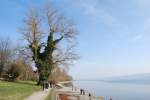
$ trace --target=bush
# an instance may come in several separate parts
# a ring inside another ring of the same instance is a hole
[[[27,64],[22,60],[17,60],[11,63],[10,64],[7,69],[5,74],[2,76],[7,80],[11,81],[18,80],[36,80],[37,79],[36,74],[35,72],[34,74],[34,72],[31,67],[32,66],[30,66]]]

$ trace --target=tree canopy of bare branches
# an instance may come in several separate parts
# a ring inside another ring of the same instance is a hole
[[[4,69],[4,68],[11,58],[12,52],[10,44],[10,40],[8,39],[0,39],[0,77],[2,73]]]
[[[39,80],[38,84],[40,84],[43,80],[47,80],[52,71],[55,67],[55,65],[65,65],[65,66],[72,63],[72,62],[78,58],[77,54],[76,54],[74,49],[75,45],[75,40],[77,33],[75,26],[72,22],[71,20],[67,19],[64,15],[57,11],[52,9],[52,8],[47,6],[43,9],[31,9],[25,18],[23,22],[23,26],[21,28],[21,32],[23,36],[26,41],[28,46],[27,45],[26,49],[29,49],[31,53],[30,56],[34,62],[36,67],[37,67],[39,75]]]

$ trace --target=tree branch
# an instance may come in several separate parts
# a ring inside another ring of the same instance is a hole
[[[63,36],[62,36],[58,39],[54,40],[54,45],[58,44],[63,38]]]

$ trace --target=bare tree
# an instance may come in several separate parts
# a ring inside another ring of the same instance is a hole
[[[12,54],[12,52],[10,44],[10,40],[8,39],[0,39],[0,76],[1,76],[5,66],[6,66],[6,64],[10,61]]]
[[[29,11],[29,12],[25,19],[24,20],[24,24],[21,29],[21,33],[22,33],[24,38],[27,42],[28,47],[25,48],[28,49],[29,49],[31,53],[32,60],[33,60],[38,70],[39,75],[39,79],[38,84],[42,83],[43,80],[48,80],[49,75],[51,75],[52,71],[55,67],[55,65],[67,65],[71,63],[78,58],[77,54],[75,54],[74,49],[74,41],[77,34],[77,32],[73,23],[59,12],[49,7],[45,7],[47,8],[42,9],[42,11],[33,9]],[[27,56],[30,57],[30,56],[31,55]]]
[[[63,81],[71,81],[72,79],[71,75],[70,77],[69,75],[65,69],[61,69],[60,67],[56,67],[55,70],[51,76],[49,76],[49,80]]]

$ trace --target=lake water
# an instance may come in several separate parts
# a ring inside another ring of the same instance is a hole
[[[98,96],[102,96],[104,99],[105,100],[109,100],[110,96],[113,100],[150,100],[150,84],[138,83],[129,83],[125,82],[127,83],[112,82],[96,81],[73,81],[74,85],[80,88],[82,88],[89,91],[94,95]]]

